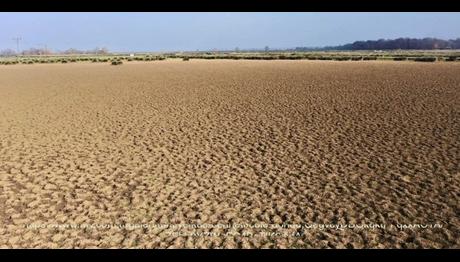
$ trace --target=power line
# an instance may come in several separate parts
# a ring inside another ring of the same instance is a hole
[[[22,39],[22,37],[16,37],[12,39],[16,42],[17,51],[17,54],[19,54],[19,43]]]

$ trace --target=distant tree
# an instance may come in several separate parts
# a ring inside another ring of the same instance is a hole
[[[45,55],[53,53],[49,50],[44,48],[29,48],[31,49],[24,50],[20,53],[23,55]]]
[[[0,56],[6,57],[11,56],[15,56],[16,54],[16,52],[14,50],[10,49],[7,49],[0,51]]]
[[[264,52],[269,52],[269,46],[265,46],[264,50],[266,51]]]
[[[73,48],[70,48],[63,52],[65,54],[83,54],[86,52],[84,51]]]
[[[88,52],[88,53],[95,54],[101,54],[99,55],[107,54],[109,53],[108,49],[104,47],[100,48],[98,47],[94,49],[93,50]]]
[[[99,50],[101,54],[108,54],[109,52],[108,48],[104,47]]]
[[[24,55],[40,55],[40,50],[36,48],[29,48],[31,49],[24,50],[21,52],[23,56]]]

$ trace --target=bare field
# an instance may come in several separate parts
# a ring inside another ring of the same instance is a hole
[[[460,248],[460,64],[452,63],[295,61],[165,61],[148,63],[136,62],[115,66],[105,64],[21,65],[0,68],[0,247],[90,248],[94,247],[165,248],[417,248]],[[148,227],[64,228],[65,225],[149,225]],[[316,228],[322,225],[348,225],[348,228]],[[215,227],[211,229],[194,229],[192,225],[207,225]],[[285,224],[280,228],[264,228]],[[229,229],[217,225],[233,225]]]

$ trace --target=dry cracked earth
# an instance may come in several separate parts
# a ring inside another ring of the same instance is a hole
[[[290,61],[179,61],[169,60],[148,63],[134,62],[116,66],[104,64],[32,65],[5,66],[0,68],[0,247],[5,248],[460,248],[460,63]]]

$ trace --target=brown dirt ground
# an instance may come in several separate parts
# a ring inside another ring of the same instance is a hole
[[[129,63],[119,66],[103,64],[26,65],[0,67],[0,247],[88,248],[93,247],[198,248],[417,248],[459,248],[460,151],[460,64],[450,63],[291,61],[168,61]],[[238,228],[190,229],[172,230],[159,227],[139,228],[51,228],[50,224],[86,224],[95,224],[248,224],[385,224],[385,228],[361,229],[325,229],[321,230]],[[402,230],[396,225],[432,225],[427,228],[411,227]],[[49,226],[29,229],[28,224]],[[192,235],[199,232],[212,235]]]

